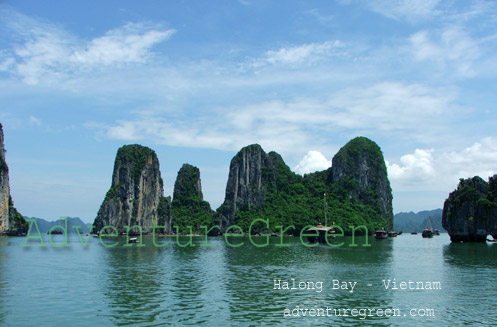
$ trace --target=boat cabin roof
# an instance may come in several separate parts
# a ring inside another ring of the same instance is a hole
[[[307,231],[334,231],[332,227],[325,226],[321,225],[316,225],[318,226],[312,227],[306,230]]]

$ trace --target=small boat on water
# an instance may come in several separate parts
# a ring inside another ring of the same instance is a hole
[[[432,238],[434,234],[434,230],[433,230],[431,222],[431,218],[429,216],[427,222],[427,226],[422,232],[422,237],[425,238]]]
[[[440,231],[438,229],[434,229],[433,233],[435,234],[433,235],[440,235]]]
[[[321,225],[317,225],[306,230],[306,233],[315,233],[317,230],[317,234],[312,236],[308,236],[308,240],[311,244],[316,242],[321,243],[332,243],[336,237],[333,235],[336,231],[330,227]],[[327,237],[328,241],[325,241]]]
[[[375,238],[378,239],[387,239],[388,237],[388,233],[384,230],[383,229],[375,231]]]
[[[398,233],[395,231],[390,231],[386,234],[388,234],[388,237],[397,237]]]
[[[61,230],[56,229],[52,230],[48,232],[47,233],[47,234],[58,235],[62,235],[63,233],[63,231]]]
[[[313,233],[316,235],[308,236],[308,240],[311,244],[316,242],[321,243],[332,243],[335,238],[334,234],[337,232],[331,227],[327,226],[327,211],[326,193],[324,193],[323,201],[324,201],[325,224],[326,225],[319,225],[310,228],[306,230],[306,233]]]
[[[130,239],[129,237],[128,243],[139,243],[138,240],[139,239],[135,237],[131,237]]]
[[[411,232],[411,235],[417,235],[419,233],[415,232]]]
[[[425,238],[432,238],[433,236],[433,232],[432,230],[427,228],[422,231],[422,237]]]

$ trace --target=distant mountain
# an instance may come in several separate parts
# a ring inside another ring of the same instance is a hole
[[[76,229],[72,226],[80,226],[79,231],[80,234],[84,234],[88,233],[89,229],[86,224],[81,219],[77,217],[73,218],[68,216],[67,221],[67,233],[76,233]],[[33,218],[25,217],[27,218],[36,220],[36,223],[39,229],[42,234],[50,231],[53,226],[58,225],[64,226],[64,221],[60,219],[59,220],[50,222],[44,219],[32,217]]]
[[[421,211],[417,213],[411,212],[402,212],[394,215],[394,230],[401,230],[405,232],[421,232],[428,224],[428,218],[432,219],[431,220],[431,224],[434,229],[438,229],[442,232],[446,232],[441,223],[442,215],[442,209],[436,209],[432,210]]]

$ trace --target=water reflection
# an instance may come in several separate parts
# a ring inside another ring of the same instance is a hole
[[[115,325],[125,325],[149,323],[154,322],[159,314],[162,301],[161,279],[163,266],[160,262],[160,248],[155,247],[151,244],[151,240],[147,240],[145,247],[123,247],[122,245],[104,249],[106,267],[105,271],[106,275],[105,284],[102,286],[103,292],[108,301],[109,312],[103,314],[110,318]]]
[[[193,241],[194,246],[180,247],[175,244],[176,238],[171,239],[172,245],[167,251],[167,258],[162,260],[167,268],[167,278],[163,280],[163,286],[165,290],[164,299],[167,308],[161,312],[160,318],[161,324],[176,325],[195,325],[199,324],[216,325],[229,323],[227,312],[226,295],[225,265],[223,254],[223,243],[221,238],[210,238],[209,243],[213,246],[205,246],[205,238],[195,237]],[[179,243],[184,244],[188,241],[188,237],[179,237]]]
[[[165,238],[160,241],[169,243],[165,246],[160,248],[153,245],[151,237],[144,237],[145,247],[119,247],[105,249],[106,263],[106,282],[104,286],[104,293],[108,300],[109,313],[105,315],[110,317],[114,325],[129,325],[164,326],[189,325],[205,323],[212,324],[216,321],[228,321],[226,303],[223,252],[222,244],[216,239],[209,241],[215,245],[211,247],[200,246],[205,240],[201,238],[194,238],[194,246],[180,247],[176,244],[176,238]],[[186,243],[187,237],[180,237],[180,243]]]
[[[206,292],[208,277],[204,269],[204,264],[202,264],[202,256],[203,250],[198,243],[193,246],[181,247],[174,245],[171,249],[172,253],[171,258],[171,267],[172,271],[171,278],[168,284],[168,297],[170,302],[170,311],[166,319],[173,319],[180,324],[185,324],[202,315],[208,314],[205,309],[207,305],[201,295]],[[186,243],[188,238],[184,237],[179,240],[182,244]]]
[[[7,237],[0,237],[0,325],[3,325],[5,318],[8,314],[8,310],[6,307],[5,299],[7,298],[7,291],[6,293],[7,283],[8,279],[4,276],[5,272],[5,267],[7,263],[7,252],[6,254]]]
[[[445,262],[451,265],[462,267],[475,267],[482,268],[480,267],[497,268],[497,244],[477,243],[451,243],[443,247],[443,254]]]
[[[488,281],[495,281],[495,273],[497,266],[497,247],[495,244],[475,243],[451,243],[443,247],[443,257],[449,271],[447,275],[451,277],[446,279],[446,291],[448,293],[447,313],[452,316],[458,317],[462,324],[473,325],[493,325],[495,320],[495,308],[494,304],[497,297],[497,290],[493,284]],[[467,308],[478,307],[478,314]],[[468,296],[468,293],[477,294],[476,298],[472,296]]]
[[[251,321],[254,325],[263,324],[278,324],[285,320],[285,325],[335,325],[342,326],[361,325],[365,322],[356,317],[295,317],[283,318],[284,309],[309,308],[391,308],[391,294],[378,292],[379,288],[370,288],[366,285],[373,281],[378,282],[378,276],[389,276],[389,264],[392,254],[392,242],[377,242],[371,241],[372,247],[349,247],[352,238],[345,238],[345,245],[336,249],[323,244],[313,248],[308,248],[301,244],[299,238],[287,238],[288,247],[277,247],[273,243],[280,243],[278,239],[271,239],[272,246],[260,248],[252,246],[245,238],[245,246],[237,248],[225,247],[225,254],[228,273],[227,282],[230,286],[229,293],[229,309],[231,321],[240,323]],[[274,279],[292,283],[294,278],[298,286],[299,281],[323,282],[323,291],[309,290],[274,290]],[[345,282],[358,282],[352,294],[349,290],[332,290],[335,279],[340,281],[340,286]],[[375,320],[377,325],[390,325],[384,317],[369,317],[368,320]],[[356,241],[357,245],[363,243]]]
[[[284,238],[289,247],[277,247],[278,238],[271,238],[271,246],[257,249],[245,237],[246,246],[238,248],[228,247],[222,237],[208,239],[213,247],[202,247],[203,238],[195,238],[195,247],[179,248],[173,238],[165,238],[171,243],[161,249],[153,246],[151,238],[144,238],[146,247],[106,248],[93,239],[87,247],[78,246],[78,237],[72,237],[70,248],[21,248],[22,239],[16,238],[0,239],[0,266],[0,325],[30,325],[35,320],[37,324],[54,326],[93,325],[97,326],[118,325],[153,326],[200,325],[217,326],[222,325],[245,326],[274,325],[302,326],[310,325],[357,326],[369,325],[380,326],[444,325],[489,325],[493,323],[497,290],[494,286],[497,257],[497,245],[477,244],[451,244],[447,235],[424,240],[420,236],[402,235],[397,238],[379,241],[370,239],[371,247],[360,247],[347,247],[351,239],[345,239],[344,247],[336,248],[325,246],[310,248],[303,246],[298,238]],[[355,317],[304,317],[284,318],[285,308],[292,310],[297,308],[397,308],[406,311],[411,308],[432,308],[436,310],[436,318],[403,319],[380,317],[369,317],[365,320]],[[399,281],[441,281],[442,291],[389,291],[382,287],[382,279],[395,278]],[[291,282],[292,277],[297,281],[324,282],[323,291],[309,290],[273,290],[274,279]],[[347,282],[358,282],[352,294],[347,290],[332,290],[334,279]]]

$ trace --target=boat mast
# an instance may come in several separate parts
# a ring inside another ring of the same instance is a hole
[[[428,219],[427,224],[427,228],[431,230],[433,230],[432,224],[431,221],[431,216],[429,216]]]
[[[326,197],[326,193],[324,193],[324,205],[325,221],[325,226],[328,226],[327,221],[327,206]]]

